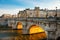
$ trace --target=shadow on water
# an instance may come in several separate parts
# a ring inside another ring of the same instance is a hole
[[[46,40],[46,37],[44,35],[46,34],[44,32],[33,34],[22,34],[22,30],[6,30],[7,32],[0,32],[0,40]],[[8,37],[9,37],[9,38],[8,39]],[[4,30],[4,31],[5,31],[5,30]]]

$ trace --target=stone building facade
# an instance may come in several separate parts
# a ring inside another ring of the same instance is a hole
[[[54,17],[56,14],[56,10],[49,10],[47,11],[48,15],[49,16],[50,16]],[[60,17],[60,10],[58,8],[57,11],[57,17]]]
[[[9,18],[22,17],[47,17],[45,16],[50,17],[50,16],[53,17],[56,15],[56,10],[53,10],[41,9],[38,7],[36,7],[33,9],[28,8],[22,11],[20,11],[16,14],[18,15],[5,14],[2,15],[3,18]],[[57,9],[57,17],[60,17],[60,9]]]
[[[49,10],[47,11],[48,15],[48,18],[50,16],[54,17],[56,13],[56,11],[54,10]]]
[[[57,17],[60,17],[60,9],[58,9],[57,12],[58,16],[57,14]]]
[[[38,7],[33,8],[35,9],[29,9],[29,8],[22,11],[19,11],[18,16],[19,17],[46,17],[46,15],[49,17],[51,16],[54,17],[56,13],[56,10],[51,10],[41,9]],[[57,17],[60,17],[60,10],[57,10]],[[49,15],[47,15],[47,14],[48,14]]]
[[[19,11],[18,16],[19,17],[45,17],[46,15],[46,11],[39,10],[41,9],[38,7],[33,8],[35,9],[29,9],[29,8],[23,11]]]
[[[3,14],[2,17],[5,18],[11,18],[13,16],[10,14]]]

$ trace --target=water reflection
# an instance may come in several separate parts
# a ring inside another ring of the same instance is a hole
[[[44,32],[33,34],[28,35],[30,34],[22,34],[22,30],[1,30],[3,31],[1,32],[0,33],[0,40],[36,40],[45,39],[47,37],[44,37],[45,33],[46,32]],[[7,32],[2,32],[5,31]]]

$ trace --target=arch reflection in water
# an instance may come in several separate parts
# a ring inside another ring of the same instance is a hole
[[[45,32],[41,27],[36,25],[33,25],[29,28],[30,40],[38,40],[47,38],[47,36]]]

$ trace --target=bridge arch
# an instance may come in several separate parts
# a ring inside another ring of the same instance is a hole
[[[29,34],[37,33],[41,32],[45,32],[45,31],[41,26],[37,25],[33,24],[35,25],[31,25],[29,28]]]
[[[23,29],[23,25],[22,22],[18,21],[20,22],[17,22],[17,26],[16,24],[17,29]]]
[[[46,40],[47,36],[44,29],[40,26],[38,25],[31,25],[29,29],[30,39],[34,39],[32,40],[38,39],[36,40],[40,39],[44,39],[45,38]]]

